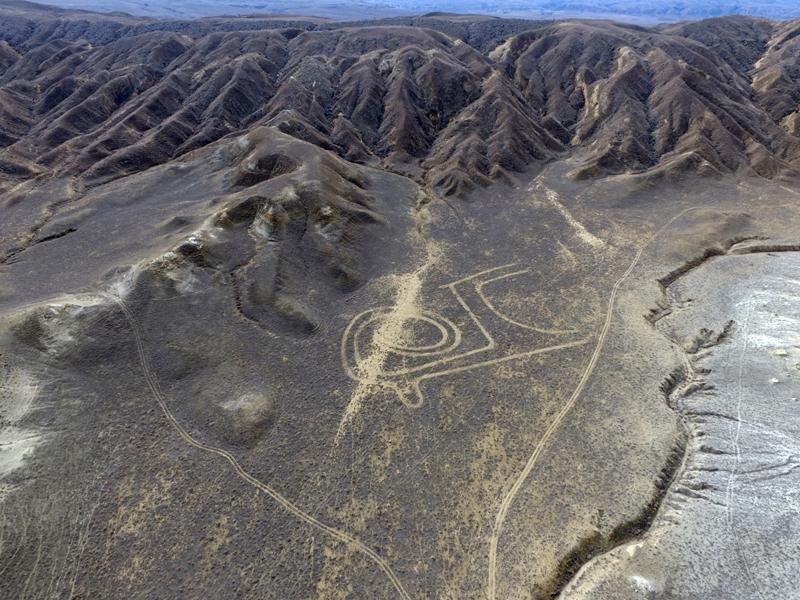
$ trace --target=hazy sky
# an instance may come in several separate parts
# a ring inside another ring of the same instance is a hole
[[[357,0],[353,1],[341,0],[51,0],[47,3],[65,7],[104,11],[119,10],[139,15],[179,18],[227,14],[279,13],[292,14],[313,14],[344,19],[380,17],[402,14],[417,14],[433,11],[467,12],[508,16],[542,17],[626,15],[632,21],[667,21],[710,17],[726,14],[745,14],[775,18],[800,18],[800,0],[625,0]]]

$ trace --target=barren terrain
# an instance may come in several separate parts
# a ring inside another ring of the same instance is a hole
[[[447,15],[344,24],[309,18],[161,21],[0,2],[0,595],[4,598],[184,598],[713,599],[798,598],[798,474],[800,218],[799,22],[734,17],[648,28],[599,21],[542,22]]]

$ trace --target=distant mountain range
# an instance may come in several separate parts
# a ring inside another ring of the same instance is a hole
[[[362,18],[367,14],[373,17],[385,17],[434,11],[469,12],[509,17],[545,18],[584,17],[606,17],[636,22],[674,21],[712,17],[734,14],[780,19],[800,17],[800,3],[796,0],[776,0],[768,2],[757,0],[678,0],[658,2],[641,2],[634,0],[367,0],[343,3],[338,0],[309,0],[294,2],[284,0],[54,0],[51,4],[67,8],[100,11],[123,11],[131,14],[162,18],[189,17],[263,13],[318,15],[338,19]]]
[[[296,17],[159,20],[35,7],[50,16],[14,13],[21,3],[0,3],[0,172],[12,177],[75,175],[104,180],[122,177],[172,160],[234,132],[264,124],[331,151],[348,160],[407,174],[444,193],[460,195],[569,153],[582,155],[573,177],[590,178],[630,172],[658,178],[692,171],[753,172],[765,177],[796,176],[800,165],[800,100],[797,83],[800,21],[770,21],[749,17],[730,17],[647,28],[601,21],[540,21],[442,14],[342,23]]]

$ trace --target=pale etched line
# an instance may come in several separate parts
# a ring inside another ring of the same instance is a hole
[[[123,312],[131,328],[145,379],[152,394],[162,412],[182,439],[188,444],[200,450],[214,454],[223,458],[231,465],[238,476],[269,496],[285,509],[300,520],[326,533],[333,538],[354,548],[367,556],[383,571],[401,598],[411,600],[399,579],[385,560],[373,550],[354,537],[345,532],[325,524],[295,505],[270,486],[257,479],[245,470],[231,453],[223,449],[196,441],[177,420],[167,405],[158,381],[151,369],[139,328],[133,315],[123,300],[118,297],[110,297]]]
[[[28,523],[23,514],[18,510],[17,520],[11,523],[19,522],[22,525],[18,528],[14,526],[15,533],[18,533],[19,539],[11,539],[15,546],[10,556],[2,561],[2,566],[0,566],[0,576],[4,575],[7,569],[14,564],[19,554],[27,548],[28,542]],[[5,517],[5,512],[3,513],[5,524],[9,524],[9,519]]]
[[[292,545],[286,544],[276,558],[272,561],[269,569],[264,569],[256,584],[252,588],[252,592],[249,597],[254,597],[258,600],[264,600],[263,594],[259,594],[258,590],[262,585],[265,580],[274,581],[273,575],[276,567],[282,564],[285,557],[292,549]],[[335,487],[332,486],[324,497],[321,497],[314,507],[313,512],[317,512],[320,508],[328,503],[335,492]]]
[[[483,287],[491,283],[530,272],[530,268],[502,275],[483,281],[475,285],[477,294],[486,305],[498,318],[518,327],[534,331],[545,334],[554,334],[552,335],[577,333],[574,329],[569,330],[547,329],[537,327],[519,322],[508,317],[498,310],[487,296],[483,293]]]
[[[74,519],[70,519],[65,516],[66,523],[62,526],[62,531],[59,532],[59,538],[64,538],[69,537],[70,540],[63,553],[63,558],[53,558],[51,562],[51,569],[48,586],[47,590],[42,594],[42,598],[48,599],[55,597],[63,597],[59,592],[65,590],[65,577],[69,577],[70,570],[72,569],[72,562],[71,558],[74,554],[73,547],[79,542],[81,529],[81,512],[77,510]],[[73,534],[72,525],[74,524],[76,536]]]
[[[726,519],[729,531],[733,534],[734,520],[732,503],[733,487],[735,482],[738,477],[741,458],[740,438],[742,421],[743,383],[744,363],[749,344],[749,328],[752,311],[752,296],[747,303],[747,309],[742,330],[743,341],[738,361],[737,382],[736,427],[733,441],[734,447],[734,467],[729,476],[726,488]],[[759,587],[754,580],[747,559],[741,549],[739,537],[734,534],[734,545],[738,560],[742,565],[746,578],[761,599],[765,599]]]
[[[354,363],[353,368],[357,385],[346,406],[339,422],[334,440],[335,445],[339,443],[348,425],[360,411],[364,401],[380,382],[386,362],[392,353],[385,340],[399,339],[406,327],[406,323],[414,319],[419,312],[418,305],[418,298],[422,285],[422,274],[430,268],[432,260],[430,250],[426,262],[412,272],[395,277],[396,283],[396,295],[392,305],[380,322],[369,343],[369,356]],[[358,341],[357,336],[354,340],[354,350],[358,351]]]
[[[496,347],[496,343],[493,337],[484,326],[479,318],[469,306],[453,284],[448,286],[454,295],[457,301],[468,314],[487,341],[487,345],[483,348],[477,350],[476,352],[481,352],[494,349]]]
[[[53,587],[56,580],[60,578],[60,573],[64,571],[61,567],[66,568],[67,562],[74,543],[71,528],[71,521],[66,514],[63,519],[59,517],[59,530],[56,536],[60,539],[69,539],[63,554],[63,558],[56,556],[56,551],[51,548],[50,572],[47,576],[48,588],[40,593],[43,598],[51,598],[54,596],[53,591]],[[79,527],[79,515],[75,517],[76,527]],[[45,575],[43,572],[39,580],[44,579]],[[37,592],[34,597],[38,597],[39,593]]]
[[[733,439],[734,451],[734,469],[731,471],[726,488],[726,515],[729,528],[732,528],[732,514],[731,507],[732,487],[737,475],[741,457],[739,444],[741,429],[743,390],[743,378],[744,360],[749,344],[749,325],[752,309],[752,298],[749,298],[747,304],[747,310],[742,329],[742,333],[743,339],[738,362],[737,385],[736,420],[736,425],[735,434]]]
[[[526,351],[449,369],[424,374],[411,380],[408,386],[417,399],[416,403],[406,400],[408,392],[403,385],[390,382],[383,382],[379,384],[395,392],[400,398],[402,403],[409,408],[419,408],[422,404],[424,397],[420,385],[423,381],[495,365],[528,357],[587,344],[589,339],[584,339],[557,345],[539,348],[530,351]]]
[[[115,456],[119,447],[118,443],[112,451],[110,456],[107,460],[108,464],[102,476],[103,482],[97,495],[97,499],[94,503],[89,513],[82,531],[80,527],[78,529],[78,549],[77,553],[73,558],[70,565],[66,566],[65,560],[65,572],[59,579],[59,584],[65,577],[69,577],[70,581],[70,593],[66,600],[72,600],[75,595],[77,582],[80,571],[80,564],[87,545],[89,540],[91,524],[94,518],[94,514],[101,504],[102,497],[105,492],[108,479],[107,476],[112,467]],[[70,571],[72,571],[72,575],[70,577]]]
[[[0,514],[0,559],[2,559],[4,555],[4,551],[6,543],[6,532],[9,527],[8,520],[4,509]],[[3,507],[5,507],[5,503],[2,503]]]
[[[393,353],[408,356],[424,356],[443,353],[451,351],[451,347],[447,345],[450,340],[450,331],[441,323],[444,322],[452,328],[450,329],[455,329],[452,323],[448,322],[445,318],[431,313],[421,312],[414,316],[414,319],[428,324],[434,327],[438,332],[440,336],[438,341],[425,345],[412,346],[404,342],[397,343],[396,340],[386,339],[379,337],[381,343],[391,347]]]
[[[478,317],[459,293],[456,286],[462,283],[471,281],[478,277],[514,266],[518,263],[510,263],[505,265],[484,270],[440,287],[450,289],[459,304],[475,324],[486,340],[486,345],[482,347],[458,354],[427,362],[421,365],[399,369],[386,373],[382,373],[382,378],[366,383],[379,387],[383,387],[394,391],[404,405],[410,408],[418,408],[422,403],[421,394],[417,393],[417,401],[412,401],[408,399],[403,386],[386,380],[386,376],[395,377],[425,370],[492,350],[496,347],[496,342]],[[362,322],[355,328],[356,323],[376,309],[368,309],[355,316],[348,324],[343,333],[340,348],[340,356],[343,369],[350,378],[364,384],[364,380],[349,363],[348,356],[348,348],[352,340],[354,359],[354,364],[358,365],[361,361],[358,338],[368,322]],[[450,321],[442,319],[453,329],[456,339],[455,348],[460,342],[462,333],[459,327]]]
[[[439,287],[450,289],[457,301],[476,325],[487,341],[486,346],[464,353],[442,359],[416,367],[392,372],[394,374],[406,374],[469,356],[473,354],[490,350],[496,347],[496,343],[484,326],[457,290],[455,286],[472,280],[483,275],[514,266],[519,263],[511,263],[497,267],[487,269]],[[353,340],[354,354],[359,357],[357,343],[358,334],[367,325],[359,322],[366,316],[377,309],[368,309],[358,314],[350,320],[343,333],[340,348],[341,363],[346,373],[352,378],[358,380],[358,376],[351,367],[348,358],[348,347],[351,340]],[[447,324],[451,326],[456,334],[461,335],[460,328],[447,319],[441,319]],[[355,329],[357,322],[359,327]]]
[[[36,557],[34,561],[33,566],[26,580],[20,596],[18,600],[24,600],[28,595],[28,589],[36,573],[38,572],[43,552],[44,544],[43,535],[40,529],[37,535],[38,539],[36,554]]]
[[[382,372],[380,377],[368,383],[394,391],[406,407],[417,408],[422,405],[423,397],[419,386],[421,382],[432,378],[482,367],[564,347],[586,343],[582,341],[524,352],[463,366],[421,375],[404,384],[389,381],[404,375],[410,375],[452,363],[473,356],[493,350],[497,347],[496,341],[458,290],[458,284],[472,281],[482,276],[515,266],[519,263],[511,263],[484,270],[453,282],[440,286],[450,290],[458,303],[474,323],[487,342],[484,346],[468,351],[426,362],[415,366],[395,369]],[[358,341],[363,330],[372,322],[365,317],[377,311],[369,308],[355,316],[348,324],[343,333],[340,348],[340,356],[343,368],[350,378],[363,383],[363,379],[351,365],[347,355],[352,344],[353,364],[358,365],[362,360]],[[481,289],[483,285],[509,277],[529,272],[530,268],[497,276],[474,285],[476,293],[489,310],[499,318],[522,328],[535,330],[544,333],[573,333],[568,331],[543,330],[516,322],[503,315],[493,306]],[[455,348],[460,344],[462,333],[460,328],[451,321],[440,317],[441,321],[452,329],[456,338],[451,348]],[[410,388],[417,400],[409,400],[408,388]]]
[[[388,339],[384,341],[390,348],[393,354],[398,354],[408,356],[425,356],[441,354],[453,350],[460,345],[462,337],[461,330],[451,321],[443,317],[438,317],[440,321],[449,327],[453,330],[453,341],[446,348],[434,351],[412,352],[397,348],[388,343]],[[357,365],[362,362],[362,358],[358,341],[363,331],[372,321],[370,320],[362,320],[352,336],[353,363]],[[437,364],[436,360],[413,367],[383,371],[383,374],[388,375],[408,374],[428,367],[433,364]],[[358,379],[354,369],[348,363],[344,368],[354,379]],[[456,356],[447,358],[446,360],[453,360],[462,356],[461,354]],[[347,355],[347,343],[345,346],[345,361],[347,362],[346,353]],[[371,311],[366,311],[358,316],[362,316]],[[436,325],[443,329],[447,328]]]
[[[559,196],[555,191],[545,187],[540,182],[539,186],[543,188],[546,196],[551,204],[555,207],[569,225],[574,229],[577,236],[585,243],[597,249],[602,248],[606,246],[605,242],[597,237],[587,230],[585,226],[574,218],[574,217],[562,203],[558,200]]]
[[[494,272],[499,270],[508,268],[516,266],[519,263],[515,262],[484,270],[473,274],[458,280],[454,281],[439,287],[444,288],[452,288],[452,287],[472,280],[486,274]]]
[[[381,387],[392,390],[399,398],[402,404],[409,408],[417,408],[422,405],[423,398],[415,389],[416,401],[410,400],[405,390],[407,386],[398,384],[388,380],[387,376],[393,378],[422,371],[492,350],[496,347],[496,342],[485,328],[479,319],[460,295],[452,283],[444,287],[448,287],[462,307],[469,315],[487,341],[485,346],[451,356],[427,362],[421,365],[399,369],[384,373],[373,381],[366,381],[350,366],[347,355],[350,337],[352,337],[354,360],[357,365],[360,358],[358,347],[358,338],[361,331],[367,324],[363,323],[351,334],[355,322],[361,317],[370,311],[365,311],[356,316],[348,325],[343,334],[340,350],[343,367],[348,376],[363,385]],[[452,326],[459,344],[462,336],[460,329],[454,323],[447,321]]]
[[[497,552],[499,538],[506,515],[514,499],[537,462],[545,447],[581,394],[595,368],[604,345],[613,320],[613,312],[618,291],[637,265],[646,249],[658,236],[678,219],[690,212],[704,207],[692,207],[681,211],[660,228],[636,253],[633,260],[620,278],[615,282],[610,295],[604,324],[599,335],[597,343],[588,363],[575,389],[570,397],[548,427],[534,449],[526,464],[503,499],[496,516],[490,539],[489,560],[487,583],[487,596],[489,600],[496,600],[496,590]]]
[[[467,357],[493,349],[497,346],[495,341],[469,306],[455,288],[455,282],[441,287],[449,287],[456,299],[473,321],[487,341],[485,346],[452,356],[439,359],[420,365],[390,372],[391,375],[409,374]],[[356,329],[355,336],[352,332],[355,322],[374,309],[370,309],[359,314],[350,321],[343,334],[340,349],[342,365],[349,377],[358,381],[360,378],[350,365],[347,354],[350,340],[353,339],[355,345],[360,328]],[[459,329],[456,325],[451,323],[454,329],[458,331]],[[462,281],[466,281],[472,278],[466,278]],[[489,269],[492,271],[497,269]]]
[[[532,356],[575,347],[588,343],[589,339],[584,339],[571,342],[539,348],[533,350],[513,354],[485,361],[462,366],[446,370],[425,374],[415,379],[413,384],[417,392],[421,394],[419,387],[420,383],[431,379],[463,372],[525,358]]]

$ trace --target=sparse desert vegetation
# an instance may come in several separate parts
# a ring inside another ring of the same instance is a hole
[[[0,592],[2,598],[304,598],[591,599],[681,598],[733,600],[796,597],[800,368],[798,277],[800,170],[799,22],[738,16],[647,27],[593,20],[538,21],[440,13],[345,23],[310,17],[219,17],[182,21],[74,11],[5,0],[0,5]]]

